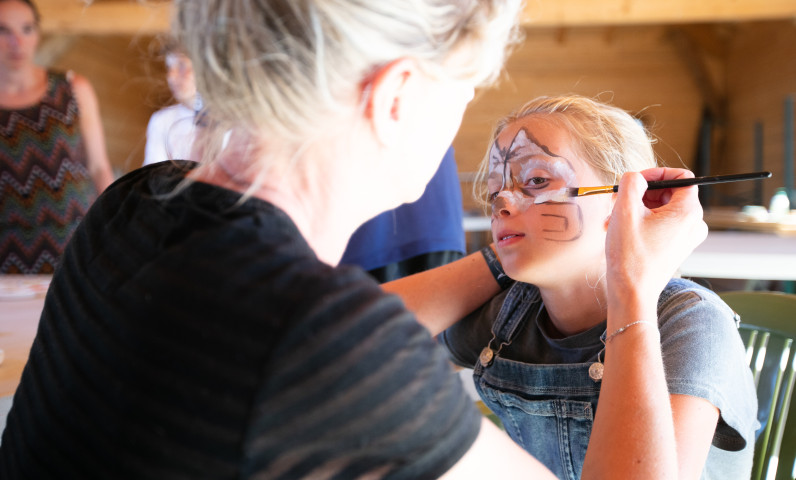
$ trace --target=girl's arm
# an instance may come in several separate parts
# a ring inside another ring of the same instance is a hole
[[[97,98],[92,86],[87,79],[74,73],[70,81],[77,101],[80,114],[80,127],[86,152],[88,168],[98,193],[100,193],[113,182],[113,173],[108,158]]]
[[[423,325],[435,336],[440,333],[499,293],[500,289],[487,264],[482,253],[476,252],[456,261],[427,271],[382,284],[383,290],[400,295],[408,309],[414,312],[419,322]]]

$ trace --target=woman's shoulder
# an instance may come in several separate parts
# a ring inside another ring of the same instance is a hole
[[[77,99],[79,103],[96,102],[96,94],[90,81],[84,76],[72,70],[63,71],[55,70],[48,70],[47,72],[49,87],[54,90],[58,88],[68,88]]]
[[[85,78],[70,70],[67,71],[55,69],[48,69],[44,70],[45,80],[47,84],[48,94],[60,88],[66,88],[71,91],[74,87],[73,82],[76,76],[79,79],[77,83],[81,83],[87,81]]]
[[[150,124],[154,123],[165,122],[170,124],[182,119],[194,119],[195,111],[179,103],[174,104],[163,107],[153,113],[150,118]]]

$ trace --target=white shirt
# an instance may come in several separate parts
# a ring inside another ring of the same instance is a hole
[[[173,159],[191,159],[190,155],[195,133],[194,119],[195,111],[181,104],[176,104],[157,111],[150,118],[147,129],[147,138],[145,150],[145,159],[143,165],[147,165],[157,162]]]

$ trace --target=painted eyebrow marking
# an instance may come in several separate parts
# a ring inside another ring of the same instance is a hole
[[[501,185],[500,190],[506,189],[507,174],[509,166],[509,161],[521,155],[520,149],[527,145],[515,146],[519,141],[526,141],[540,150],[549,157],[559,159],[564,162],[571,171],[574,172],[574,168],[569,159],[551,151],[547,145],[543,144],[525,127],[521,127],[516,133],[511,142],[507,147],[501,148],[496,138],[490,156],[490,163],[497,164],[502,161],[503,165],[501,176]]]
[[[532,143],[538,147],[546,154],[551,157],[560,158],[564,158],[552,152],[549,147],[541,143],[537,139],[526,127],[521,127],[518,131],[512,143],[509,147],[509,152],[510,154],[515,140],[519,137],[520,133],[524,133],[525,138],[531,143]]]
[[[516,151],[520,148],[514,146],[520,138],[521,134],[524,134],[524,139],[536,146],[540,149],[547,155],[554,158],[560,158],[567,162],[570,167],[573,167],[566,158],[551,151],[548,146],[538,141],[535,136],[528,131],[526,127],[522,127],[517,132],[509,145],[504,148],[500,146],[497,140],[493,143],[493,151],[497,149],[497,156],[492,153],[491,158],[496,163],[502,161],[504,164],[520,154]]]

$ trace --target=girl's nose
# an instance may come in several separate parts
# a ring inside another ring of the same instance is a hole
[[[492,213],[494,217],[507,217],[516,213],[516,207],[511,199],[511,193],[504,190],[505,191],[500,192],[492,205]]]

